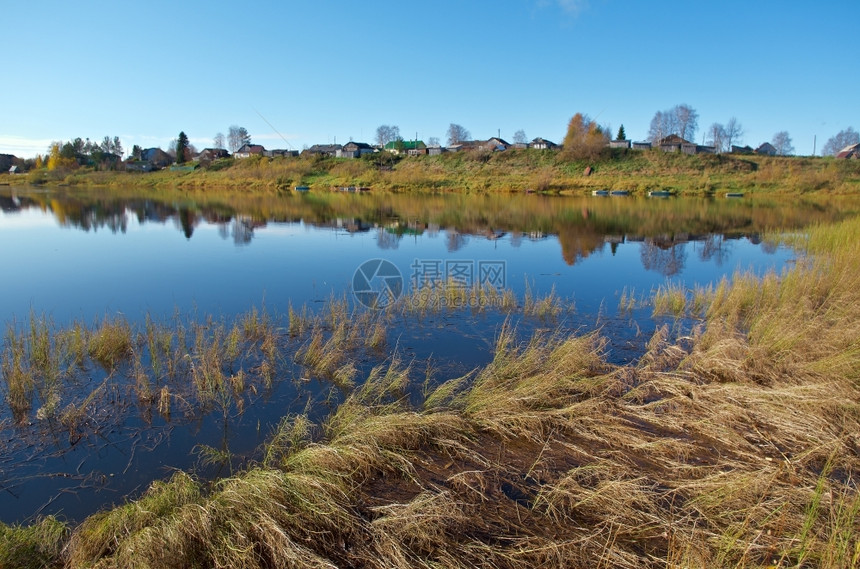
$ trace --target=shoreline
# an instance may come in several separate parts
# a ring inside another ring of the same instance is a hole
[[[223,159],[190,171],[122,172],[85,169],[49,171],[44,169],[26,174],[0,176],[0,184],[19,180],[38,184],[101,187],[129,186],[150,190],[176,190],[189,193],[230,190],[243,194],[280,194],[293,192],[293,187],[306,186],[313,192],[324,192],[340,187],[370,188],[372,192],[411,193],[508,193],[585,194],[605,190],[644,195],[654,191],[670,191],[677,195],[701,195],[746,192],[754,194],[860,194],[860,161],[829,158],[777,157],[738,155],[685,155],[655,151],[615,151],[607,157],[591,161],[569,160],[560,152],[549,150],[509,150],[497,153],[463,152],[433,156],[401,158],[392,166],[378,164],[370,159],[310,158],[306,157],[276,158]]]

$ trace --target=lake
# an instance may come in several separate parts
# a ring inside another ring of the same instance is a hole
[[[193,470],[203,477],[222,476],[260,457],[260,447],[284,415],[303,412],[317,420],[374,366],[396,358],[412,366],[416,385],[457,377],[489,361],[499,327],[513,322],[524,338],[541,329],[580,332],[598,330],[607,338],[606,359],[618,365],[636,361],[655,328],[668,323],[675,334],[685,334],[696,321],[653,316],[647,299],[656,288],[670,283],[687,287],[710,285],[739,270],[780,271],[795,259],[795,253],[767,238],[769,231],[793,231],[811,222],[837,220],[857,205],[846,201],[701,198],[561,197],[534,195],[465,196],[461,195],[289,194],[271,197],[222,195],[143,195],[130,191],[25,188],[0,188],[0,246],[3,252],[0,307],[3,334],[0,421],[0,521],[10,523],[52,513],[73,521],[139,493],[176,469]],[[513,291],[519,308],[497,296],[441,295],[456,306],[402,307],[439,283],[458,290]],[[98,349],[122,334],[123,325],[131,332],[115,360]],[[325,360],[336,340],[346,346],[341,360]],[[527,310],[550,296],[552,311]]]

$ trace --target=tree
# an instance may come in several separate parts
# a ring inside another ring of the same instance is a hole
[[[74,155],[74,146],[70,143],[66,143],[58,142],[52,142],[49,148],[49,155],[47,159],[47,170],[53,170],[72,169],[78,165]]]
[[[708,130],[708,144],[714,147],[716,152],[719,153],[725,149],[726,129],[721,123],[713,123]]]
[[[114,136],[111,140],[111,136],[105,136],[101,144],[92,146],[89,153],[92,154],[94,150],[99,150],[103,153],[109,153],[121,156],[123,152],[122,144],[118,136]]]
[[[449,146],[457,144],[471,139],[471,135],[469,131],[459,124],[451,123],[447,131],[447,142]]]
[[[841,150],[846,147],[851,145],[860,143],[860,134],[851,127],[850,126],[846,129],[841,131],[829,139],[822,149],[822,156],[834,156]]]
[[[677,123],[673,114],[669,111],[657,111],[652,119],[649,127],[648,138],[652,143],[657,144],[661,140],[671,134],[677,134]]]
[[[662,139],[673,134],[677,135],[689,141],[693,141],[698,127],[698,114],[693,108],[686,104],[682,104],[665,111],[658,111],[652,119],[648,137],[652,143],[657,143]]]
[[[691,106],[684,104],[676,106],[673,110],[677,120],[679,136],[691,142],[694,140],[698,126],[698,114]]]
[[[781,131],[775,134],[771,143],[776,150],[777,155],[784,156],[788,156],[793,154],[795,149],[792,145],[792,141],[787,131]]]
[[[379,146],[384,146],[390,142],[400,140],[402,140],[398,126],[382,125],[376,129],[376,141]]]
[[[131,154],[132,158],[136,160],[140,160],[143,150],[139,145],[135,144],[132,149]]]
[[[213,148],[218,149],[225,149],[225,138],[223,133],[217,132],[213,139]]]
[[[249,133],[244,127],[240,127],[235,125],[231,125],[228,132],[228,140],[229,150],[234,153],[245,144],[251,144],[251,139]]]
[[[563,144],[563,152],[570,159],[595,159],[603,152],[606,147],[608,140],[602,129],[592,120],[588,116],[577,112],[570,120]]]
[[[616,140],[618,141],[622,141],[627,140],[626,135],[626,133],[623,124],[619,127],[619,129],[616,136]]]
[[[177,164],[183,164],[186,160],[186,152],[188,148],[188,138],[184,131],[181,131],[178,136],[175,147],[176,153],[176,160]]]
[[[528,141],[526,134],[524,130],[521,129],[516,131],[513,135],[513,142],[516,144],[526,144]]]
[[[440,141],[438,137],[429,137],[427,142],[427,146],[430,147],[436,147],[440,146]]]
[[[726,150],[731,151],[733,145],[741,143],[744,132],[741,124],[735,117],[731,117],[727,122],[725,126],[725,138],[724,138]]]

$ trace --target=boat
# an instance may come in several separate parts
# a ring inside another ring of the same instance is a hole
[[[727,198],[740,198],[744,197],[744,193],[742,192],[729,192],[725,194],[726,199]]]
[[[609,190],[593,190],[592,193],[593,196],[607,196],[610,194]]]
[[[611,196],[629,196],[630,192],[626,190],[613,190],[609,192]]]
[[[295,186],[294,189],[297,192],[307,192],[310,190],[309,186]]]
[[[650,197],[658,197],[662,198],[671,197],[673,194],[673,192],[668,190],[657,190],[653,191],[649,191],[647,195]]]

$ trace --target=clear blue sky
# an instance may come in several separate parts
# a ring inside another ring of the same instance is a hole
[[[756,147],[782,129],[788,131],[798,154],[812,154],[815,134],[818,152],[828,138],[849,126],[859,128],[860,69],[855,58],[860,0],[783,1],[494,0],[440,0],[433,2],[277,1],[239,2],[74,2],[51,0],[39,3],[9,2],[3,9],[4,78],[0,94],[0,152],[26,157],[45,152],[51,140],[119,135],[127,152],[134,144],[165,147],[183,129],[198,148],[211,146],[213,136],[235,124],[248,128],[253,141],[274,149],[288,146],[274,131],[278,130],[295,150],[314,143],[372,141],[379,124],[397,125],[405,138],[438,137],[443,143],[449,123],[462,124],[475,138],[512,137],[515,130],[561,142],[570,116],[581,111],[615,130],[623,123],[629,138],[644,140],[653,113],[684,103],[699,111],[698,143],[709,125],[736,116],[746,131],[743,142]]]

